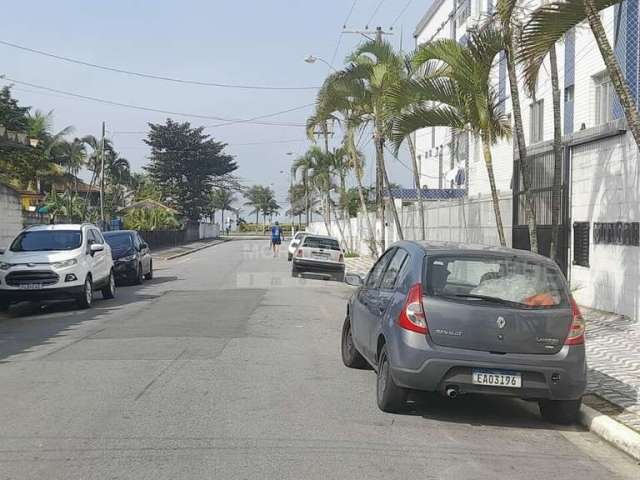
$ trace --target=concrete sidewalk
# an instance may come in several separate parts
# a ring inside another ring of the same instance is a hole
[[[216,238],[214,239],[207,239],[172,247],[165,247],[158,249],[153,249],[152,254],[153,258],[161,260],[170,260],[182,256],[225,242],[226,239]]]

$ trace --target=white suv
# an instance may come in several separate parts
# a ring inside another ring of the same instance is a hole
[[[16,302],[68,298],[75,299],[81,308],[89,308],[92,303],[94,290],[100,289],[104,298],[113,298],[115,294],[115,285],[111,252],[99,229],[91,224],[35,225],[24,230],[14,239],[9,248],[0,255],[0,310],[7,310],[11,304]]]

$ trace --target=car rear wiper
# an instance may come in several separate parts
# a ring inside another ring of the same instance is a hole
[[[459,294],[451,295],[449,296],[460,298],[471,298],[484,300],[490,302],[502,304],[507,305],[511,305],[516,302],[513,302],[496,297],[469,293],[470,294]]]

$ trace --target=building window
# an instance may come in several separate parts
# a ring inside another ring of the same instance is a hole
[[[470,0],[456,0],[455,22],[458,27],[462,25],[471,14],[471,7]]]
[[[607,73],[603,73],[593,77],[595,92],[595,125],[600,125],[611,121],[612,117],[612,86],[610,78]]]
[[[567,87],[566,87],[564,91],[564,100],[565,104],[568,102],[573,102],[574,100],[574,86],[572,85]]]
[[[544,117],[544,100],[542,99],[535,102],[530,105],[530,143],[534,143],[542,141],[543,137]]]
[[[589,267],[590,230],[590,226],[589,222],[575,222],[573,225],[573,264],[580,266]]]

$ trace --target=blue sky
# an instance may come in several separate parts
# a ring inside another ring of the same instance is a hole
[[[330,61],[336,51],[334,65],[339,68],[344,58],[363,38],[357,35],[339,35],[354,0],[292,1],[152,1],[118,0],[100,3],[74,0],[52,1],[30,1],[28,9],[20,2],[5,2],[2,8],[4,20],[0,40],[93,63],[153,74],[222,83],[301,87],[320,85],[329,68],[321,63],[307,64],[302,60],[310,53]],[[313,90],[267,91],[231,89],[177,84],[108,72],[68,63],[0,45],[0,73],[14,79],[69,92],[164,110],[228,118],[249,118],[311,103],[316,95]],[[117,133],[145,131],[147,122],[163,122],[167,115],[112,106],[73,98],[16,84],[13,93],[22,103],[45,111],[54,110],[56,129],[71,124],[76,127],[75,135],[98,134],[103,119],[117,150],[138,170],[145,162],[149,151],[140,139],[145,135]],[[272,184],[284,206],[288,181],[280,171],[288,171],[292,157],[286,153],[302,153],[307,145],[303,128],[294,127],[236,124],[207,130],[215,139],[229,144],[228,152],[236,156],[240,175],[246,184]],[[394,36],[386,37],[397,46],[402,42],[405,49],[413,47],[412,31],[432,0],[413,0],[394,26]],[[369,27],[380,25],[387,30],[407,4],[408,0],[387,0],[382,2]],[[363,29],[381,0],[357,0],[347,25],[348,29]],[[303,123],[311,107],[267,119],[276,122]],[[408,185],[411,177],[404,167],[389,161],[392,181]],[[194,125],[210,125],[220,122],[173,115],[176,120],[189,121]],[[367,147],[368,175],[372,172],[372,151]],[[258,142],[283,142],[258,145],[241,145]]]

